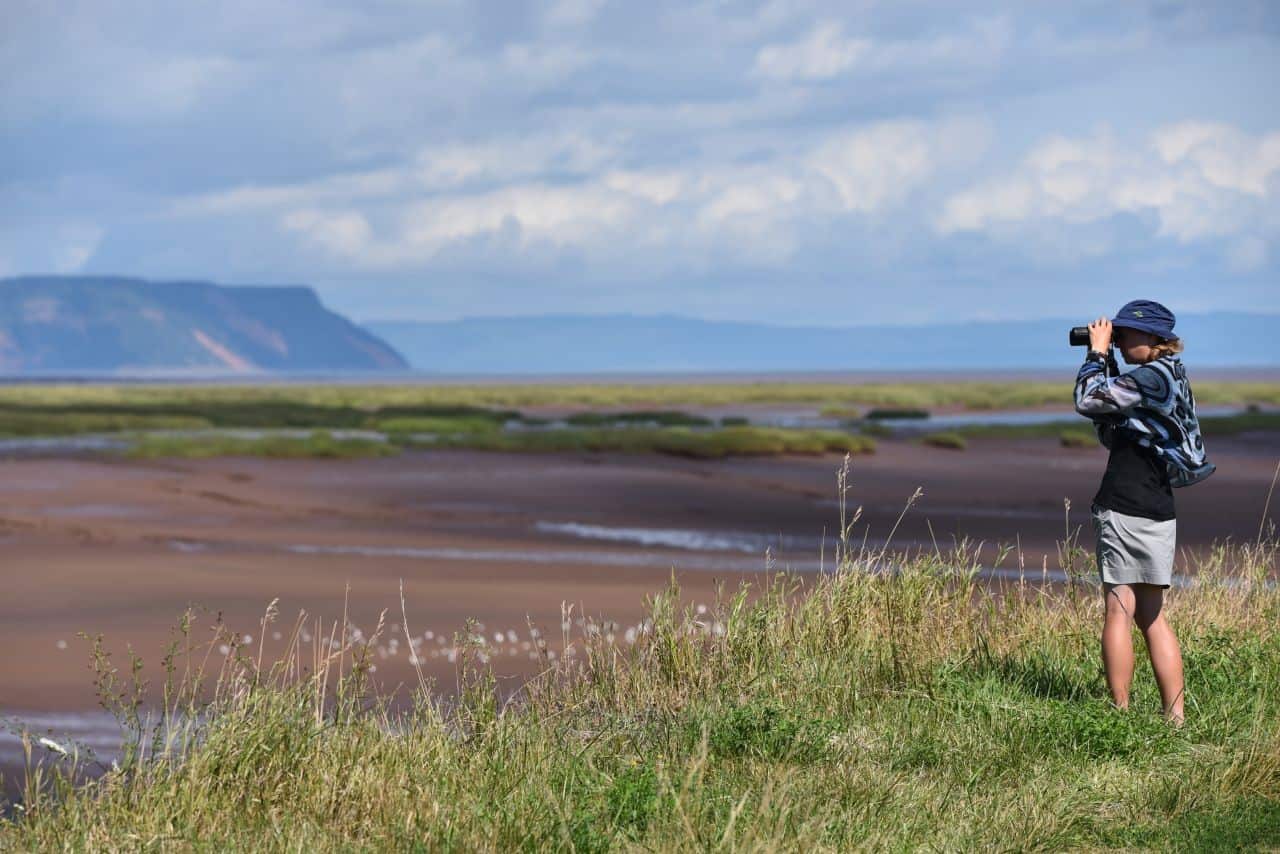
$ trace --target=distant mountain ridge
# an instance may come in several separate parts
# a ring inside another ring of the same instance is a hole
[[[727,372],[900,370],[1069,369],[1080,362],[1083,350],[1067,346],[1068,329],[1088,322],[1088,317],[1007,322],[962,322],[925,326],[782,327],[763,324],[709,321],[669,315],[560,315],[535,317],[484,317],[445,322],[384,321],[365,324],[403,353],[415,369],[450,374],[546,374],[612,372]],[[1272,343],[1280,316],[1237,313],[1203,313],[1178,317],[1177,330],[1187,342],[1187,362],[1194,366],[1280,366],[1280,352]]]
[[[0,279],[0,373],[150,373],[154,372],[251,374],[260,372],[405,370],[407,363],[393,347],[349,320],[325,308],[311,288],[303,286],[231,287],[204,282],[157,282],[121,277],[26,276]]]

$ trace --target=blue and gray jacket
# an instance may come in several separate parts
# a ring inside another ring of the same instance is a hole
[[[1108,448],[1117,430],[1164,460],[1172,487],[1183,487],[1201,482],[1217,469],[1207,458],[1196,413],[1194,398],[1184,366],[1178,357],[1170,355],[1142,365],[1120,376],[1108,377],[1105,366],[1095,361],[1086,361],[1077,375],[1074,397],[1076,411],[1093,420],[1101,443]]]

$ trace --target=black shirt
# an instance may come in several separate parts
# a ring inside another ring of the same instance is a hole
[[[1160,521],[1175,519],[1174,500],[1165,464],[1148,449],[1144,448],[1125,435],[1123,430],[1116,430],[1112,439],[1109,459],[1100,487],[1094,498],[1095,505],[1120,513]]]

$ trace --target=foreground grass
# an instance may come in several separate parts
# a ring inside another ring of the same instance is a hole
[[[1179,731],[1163,722],[1149,671],[1140,666],[1131,713],[1110,708],[1100,676],[1096,638],[1102,612],[1095,588],[1075,583],[1064,594],[1017,584],[998,595],[979,585],[969,553],[920,555],[891,577],[870,572],[882,555],[845,553],[838,572],[804,585],[779,576],[763,589],[727,593],[706,615],[684,607],[675,587],[654,598],[633,644],[606,622],[589,619],[558,658],[542,646],[552,631],[535,635],[545,669],[511,701],[499,698],[480,634],[457,637],[459,696],[445,704],[423,686],[410,713],[395,715],[369,689],[366,653],[384,638],[380,630],[358,641],[336,626],[337,651],[303,655],[296,639],[279,663],[265,664],[234,646],[164,692],[175,729],[153,743],[142,729],[121,768],[82,788],[71,788],[45,768],[13,822],[0,827],[0,849],[417,850],[1024,849],[1123,847],[1186,850],[1280,846],[1280,593],[1256,582],[1275,565],[1274,547],[1220,549],[1199,565],[1204,587],[1170,593],[1168,614],[1183,643],[1188,685],[1188,721]],[[98,672],[106,696],[129,722],[136,696],[100,658]],[[218,684],[212,704],[196,703],[205,673]],[[196,645],[188,658],[199,664],[207,649]],[[208,648],[236,635],[224,630]],[[1224,573],[1245,583],[1220,585]]]

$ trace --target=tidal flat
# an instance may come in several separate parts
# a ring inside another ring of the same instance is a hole
[[[229,794],[257,791],[260,831],[280,811],[307,818],[266,847],[394,846],[400,832],[381,820],[323,818],[319,777],[277,774],[301,759],[318,773],[347,761],[349,748],[388,759],[369,772],[423,793],[443,835],[429,836],[420,813],[353,781],[352,802],[442,847],[768,845],[840,848],[856,842],[943,847],[1021,839],[1027,846],[1184,844],[1228,837],[1253,846],[1275,831],[1274,697],[1252,681],[1276,670],[1275,552],[1267,502],[1280,444],[1264,407],[1227,430],[1205,425],[1218,473],[1203,486],[1179,494],[1179,588],[1170,594],[1171,613],[1187,631],[1189,673],[1203,722],[1173,736],[1148,712],[1117,720],[1107,708],[1093,647],[1096,591],[1088,586],[1088,505],[1106,452],[1088,443],[1063,447],[1057,427],[947,428],[965,439],[936,448],[920,432],[878,431],[872,448],[848,457],[845,514],[858,552],[882,555],[880,565],[919,570],[833,580],[842,543],[838,478],[848,448],[819,446],[752,456],[637,453],[634,449],[549,445],[501,452],[402,437],[507,436],[511,412],[531,435],[833,429],[815,404],[661,408],[653,423],[631,409],[436,409],[405,401],[371,410],[333,402],[243,402],[182,411],[157,402],[114,416],[202,419],[217,435],[209,454],[191,455],[191,423],[104,433],[67,431],[71,449],[45,444],[0,458],[0,546],[8,595],[0,602],[0,713],[14,733],[0,741],[9,798],[43,811],[2,832],[16,846],[123,844],[120,840],[158,832],[146,803],[184,797],[185,776],[216,760],[247,776],[224,779]],[[193,741],[170,775],[131,777],[149,782],[122,790],[109,773],[98,788],[61,790],[49,775],[65,760],[38,745],[82,741],[110,761],[110,724],[94,713],[100,698],[88,666],[96,637],[125,675],[130,650],[140,656],[141,710],[162,707],[165,649],[184,635],[175,627],[190,608],[192,644],[218,662],[309,660],[344,631],[367,642],[358,715],[335,719],[333,694],[299,718],[286,710],[316,685],[299,676],[227,707],[200,707],[200,721],[225,711],[225,741]],[[248,848],[251,839],[212,818],[229,801],[188,802],[180,836]],[[460,768],[504,768],[513,784],[491,815]],[[824,819],[805,780],[835,785],[834,773],[859,775],[877,785],[856,791],[838,787],[840,808]],[[916,666],[893,665],[902,637],[944,637]],[[764,624],[800,645],[743,659]],[[580,763],[551,762],[559,737],[584,731]],[[255,453],[245,445],[291,439],[317,445],[300,453]],[[496,718],[457,717],[464,697],[490,696]],[[273,744],[285,766],[251,762],[235,745]],[[148,453],[82,442],[95,435],[140,437]],[[46,768],[44,793],[22,792],[23,766]],[[555,814],[534,815],[545,781],[561,794]],[[820,641],[813,620],[863,619]],[[1248,680],[1224,649],[1249,649]],[[567,730],[519,716],[539,707]],[[370,442],[370,453],[333,452],[344,441]],[[405,717],[426,696],[436,718]],[[1119,830],[1103,820],[1118,811],[1135,818]],[[767,596],[785,573],[786,604]],[[526,744],[521,765],[501,745]],[[900,614],[898,630],[868,614]]]

